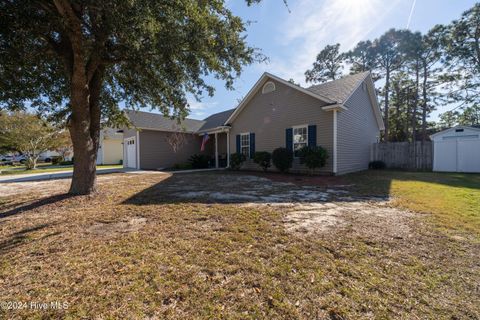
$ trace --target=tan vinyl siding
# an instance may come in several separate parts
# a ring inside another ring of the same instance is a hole
[[[326,104],[321,101],[278,82],[274,81],[276,90],[270,93],[262,94],[261,89],[256,93],[231,124],[230,139],[230,145],[232,154],[236,152],[236,135],[245,132],[251,132],[255,133],[255,150],[271,152],[278,147],[285,147],[285,130],[293,126],[304,125],[317,125],[317,144],[327,149],[330,156],[325,167],[320,170],[322,172],[331,172],[333,167],[332,162],[333,138],[333,117],[332,112],[326,112],[320,108]],[[305,167],[299,164],[298,159],[295,159],[291,172],[302,171],[306,171]],[[248,159],[243,168],[257,170],[259,168],[252,160]]]
[[[123,162],[123,141],[117,140],[107,139],[103,141],[103,163],[101,164],[119,164],[122,160]]]
[[[368,169],[368,164],[370,160],[370,155],[372,144],[377,141],[380,133],[371,102],[369,97],[367,88],[362,85],[360,85],[345,104],[349,110],[338,112],[337,137],[337,173],[340,174]]]
[[[186,139],[186,143],[175,153],[167,141],[168,135],[173,134],[167,132],[148,130],[142,130],[139,132],[140,144],[140,169],[152,169],[167,168],[171,167],[175,164],[179,164],[186,163],[191,155],[200,152],[201,137],[193,134],[185,133]]]

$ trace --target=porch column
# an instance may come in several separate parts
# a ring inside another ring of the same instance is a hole
[[[230,146],[229,131],[226,132],[227,138],[227,168],[231,167],[230,166]]]
[[[217,132],[215,132],[215,168],[219,168],[218,153],[218,147]]]

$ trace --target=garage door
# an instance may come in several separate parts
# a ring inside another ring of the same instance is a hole
[[[448,139],[450,140],[436,141],[434,147],[434,171],[455,172],[480,172],[480,139]]]

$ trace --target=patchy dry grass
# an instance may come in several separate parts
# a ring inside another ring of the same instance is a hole
[[[0,301],[68,302],[68,308],[61,310],[0,310],[0,318],[139,318],[162,319],[166,318],[299,319],[375,319],[394,318],[468,319],[480,317],[479,298],[480,268],[478,259],[480,246],[467,238],[455,239],[436,230],[424,216],[389,208],[390,203],[365,199],[365,206],[341,194],[326,201],[309,203],[304,199],[297,205],[323,207],[333,205],[344,208],[340,214],[344,222],[340,227],[317,232],[293,232],[285,229],[285,219],[292,205],[290,198],[267,198],[253,203],[240,199],[218,199],[202,194],[198,197],[177,197],[179,180],[191,181],[185,192],[192,189],[232,193],[245,192],[260,182],[254,179],[242,179],[232,190],[226,181],[234,181],[241,175],[225,173],[185,174],[173,176],[153,173],[148,175],[118,174],[99,176],[100,190],[96,196],[71,198],[62,194],[68,189],[68,180],[51,181],[48,195],[30,188],[27,192],[0,198]],[[289,184],[271,184],[271,193],[298,188],[303,192],[305,188]],[[405,234],[390,234],[382,229],[390,224],[408,230]],[[331,186],[323,185],[314,189],[306,189],[313,193],[326,192]],[[279,199],[280,205],[265,201]],[[399,220],[388,213],[403,216]]]

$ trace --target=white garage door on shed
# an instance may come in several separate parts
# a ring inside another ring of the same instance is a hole
[[[434,156],[433,171],[450,172],[455,172],[480,173],[480,128],[462,126],[458,126],[440,132],[433,135],[431,137],[434,143]]]

